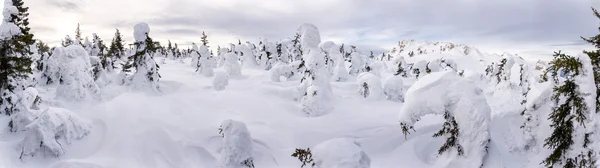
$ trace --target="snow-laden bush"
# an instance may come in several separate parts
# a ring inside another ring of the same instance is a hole
[[[399,75],[403,77],[408,77],[409,71],[409,69],[408,64],[404,58],[405,57],[400,56],[396,58],[395,58],[393,62],[394,65],[396,65],[393,70],[395,71],[394,75]]]
[[[213,85],[213,89],[218,90],[216,91],[224,90],[227,85],[228,85],[229,75],[227,72],[223,71],[216,71],[215,75],[214,75],[212,83]]]
[[[370,166],[371,160],[367,154],[362,150],[360,145],[356,142],[352,140],[344,138],[337,138],[335,139],[328,140],[317,145],[313,148],[312,155],[315,164],[314,167],[319,168],[369,168]]]
[[[426,72],[429,73],[436,72],[440,71],[442,62],[440,61],[442,60],[436,59],[435,60],[428,62],[426,68]]]
[[[383,98],[383,90],[381,82],[381,79],[375,75],[369,72],[365,72],[358,75],[357,80],[358,87],[358,91],[361,96],[365,98],[376,100]]]
[[[329,112],[333,107],[332,103],[333,95],[330,82],[330,77],[328,72],[325,66],[325,59],[324,55],[320,50],[314,49],[304,56],[305,58],[305,64],[306,70],[303,74],[303,80],[299,88],[300,92],[303,96],[301,102],[303,107],[302,109],[308,116],[313,117],[320,116],[325,114]]]
[[[349,73],[353,75],[357,75],[361,73],[366,71],[367,64],[366,61],[366,57],[356,52],[354,52],[350,55],[351,59],[350,73],[349,71]]]
[[[292,77],[294,73],[290,65],[288,65],[284,63],[278,63],[269,70],[271,81],[276,82],[280,82],[280,77],[284,77],[287,79],[291,78]]]
[[[81,100],[91,96],[97,96],[99,89],[92,76],[90,59],[83,47],[76,45],[72,45],[67,47],[57,47],[53,52],[51,59],[55,59],[58,64],[52,65],[57,67],[53,67],[49,69],[58,70],[59,82],[56,93],[57,97],[69,100]]]
[[[445,137],[446,141],[439,150],[440,156],[437,163],[439,167],[453,167],[478,168],[482,166],[483,160],[487,154],[487,146],[490,139],[489,126],[491,111],[483,92],[475,83],[459,76],[456,72],[450,71],[432,73],[422,78],[414,84],[407,92],[405,99],[405,103],[401,110],[399,117],[403,132],[406,136],[416,122],[422,117],[429,114],[443,115],[446,120],[441,130],[434,134],[434,137]]]
[[[548,125],[542,125],[542,120],[545,120],[552,108],[551,98],[553,89],[552,90],[552,85],[549,81],[544,83],[536,83],[532,85],[528,93],[526,98],[525,109],[521,114],[524,118],[524,122],[521,127],[523,131],[524,135],[525,142],[524,146],[520,146],[521,150],[526,150],[537,151],[541,148],[543,144],[542,140],[547,136],[539,131],[541,127],[548,127]]]
[[[380,61],[374,61],[370,63],[369,63],[367,67],[367,72],[369,72],[373,74],[378,77],[381,77],[381,71],[382,71],[387,68],[384,62]]]
[[[241,76],[241,69],[240,65],[238,61],[238,57],[236,54],[232,53],[227,53],[223,56],[225,57],[225,61],[224,66],[225,70],[231,78],[232,77],[237,77]]]
[[[197,45],[196,44],[192,44],[192,50],[190,56],[191,54],[192,59],[190,63],[190,67],[191,66],[195,68],[197,68],[199,63],[198,61],[201,56],[199,53],[199,50]]]
[[[223,147],[221,153],[221,163],[224,168],[254,168],[252,152],[253,150],[252,138],[245,124],[241,122],[232,120],[225,120],[221,125],[220,131],[223,136]]]
[[[449,70],[458,71],[458,67],[456,62],[451,59],[446,58],[442,60],[441,59],[440,66],[441,70],[445,70],[447,71]]]
[[[426,75],[427,67],[427,61],[423,60],[421,60],[413,65],[411,69],[412,73],[412,75],[416,77],[418,80],[421,77]]]
[[[404,87],[403,78],[400,76],[391,76],[387,78],[386,78],[384,83],[383,90],[387,98],[387,100],[389,100],[397,102],[404,102]]]
[[[30,87],[17,94],[12,94],[11,100],[16,102],[14,107],[18,113],[13,114],[10,123],[9,121],[9,126],[12,132],[16,132],[18,131],[25,130],[25,128],[35,117],[34,110],[39,110],[40,98],[38,97],[38,93],[37,89]]]

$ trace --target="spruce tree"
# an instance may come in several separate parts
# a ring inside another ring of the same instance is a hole
[[[594,167],[595,163],[595,154],[591,146],[591,137],[594,133],[584,127],[594,127],[589,120],[594,117],[591,113],[589,107],[594,107],[587,104],[585,99],[586,93],[580,88],[581,80],[577,80],[580,76],[585,75],[584,66],[580,59],[563,54],[559,52],[554,53],[554,58],[549,67],[544,75],[546,81],[549,72],[553,82],[557,84],[554,88],[554,93],[551,98],[555,105],[548,118],[551,122],[552,134],[545,141],[544,146],[552,150],[551,154],[542,162],[545,166],[552,167],[558,166],[570,168],[581,167]],[[582,146],[576,146],[576,142],[583,142]],[[564,73],[565,77],[561,77],[560,73]]]
[[[591,51],[584,51],[584,53],[588,55],[591,59],[594,70],[594,74],[596,87],[596,107],[595,107],[597,112],[600,111],[600,34],[597,35],[589,38],[580,37],[582,38],[582,39],[591,44],[595,46],[596,49]],[[593,13],[599,20],[600,18],[600,14],[596,9],[592,8]],[[600,27],[598,29],[600,32]]]
[[[75,31],[75,39],[77,43],[78,41],[78,44],[85,48],[86,46],[84,45],[82,41],[83,41],[83,39],[81,33],[80,25],[78,22],[77,27]]]
[[[62,41],[62,43],[61,43],[63,47],[65,47],[69,46],[73,44],[73,41],[69,35],[67,35]]]
[[[208,45],[209,43],[207,38],[208,38],[206,34],[204,33],[206,32],[202,32],[202,34],[201,41],[203,45],[209,47]]]
[[[107,55],[110,56],[113,61],[114,63],[114,61],[122,58],[125,54],[124,42],[123,42],[121,33],[120,33],[119,29],[116,29],[115,35],[112,40],[110,47],[109,47]]]
[[[0,103],[0,112],[10,116],[20,111],[20,109],[17,105],[17,93],[25,89],[25,85],[24,82],[32,72],[31,65],[33,61],[30,56],[32,53],[29,46],[35,43],[33,36],[30,32],[28,17],[28,7],[25,7],[23,0],[12,0],[12,4],[5,2],[4,8],[11,6],[9,5],[15,6],[17,10],[15,11],[4,9],[4,14],[9,16],[5,16],[1,26],[14,27],[18,27],[19,32],[12,32],[8,34],[0,39]],[[8,124],[12,129],[12,121]]]

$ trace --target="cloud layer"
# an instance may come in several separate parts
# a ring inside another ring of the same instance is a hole
[[[96,32],[107,41],[112,37],[115,28],[119,28],[124,34],[126,40],[131,40],[132,26],[137,22],[147,22],[151,27],[151,37],[165,42],[169,39],[182,45],[187,45],[193,41],[198,42],[203,31],[209,34],[209,40],[215,45],[224,45],[238,39],[256,41],[260,36],[274,40],[293,36],[298,25],[305,23],[313,23],[319,27],[324,40],[355,44],[366,50],[383,51],[392,48],[399,40],[408,39],[455,42],[474,46],[490,52],[510,52],[533,57],[542,57],[551,54],[553,50],[563,49],[575,54],[590,46],[582,42],[578,36],[588,37],[598,33],[600,21],[592,15],[590,7],[600,8],[600,2],[595,0],[457,0],[453,1],[441,0],[320,0],[316,1],[276,0],[267,1],[261,0],[132,0],[27,0],[26,5],[30,6],[30,18],[32,28],[38,38],[53,43],[59,42],[67,34],[73,34],[77,23],[81,23],[82,29],[87,37]]]

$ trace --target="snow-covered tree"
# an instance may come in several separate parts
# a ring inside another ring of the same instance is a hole
[[[357,75],[363,72],[364,72],[368,71],[366,69],[367,65],[365,56],[362,55],[356,52],[353,52],[350,56],[351,60],[351,64],[349,73],[352,75]]]
[[[396,65],[395,75],[399,75],[403,77],[408,77],[408,65],[404,57],[400,56],[401,57],[397,57],[394,61],[395,66]]]
[[[544,165],[550,167],[596,167],[598,143],[595,139],[597,136],[595,119],[599,117],[595,110],[595,85],[591,60],[587,55],[581,55],[577,57],[572,57],[559,52],[556,52],[545,75],[550,75],[551,79],[555,83],[554,92],[551,98],[554,104],[554,106],[548,118],[551,122],[552,135],[544,140],[544,147],[552,150],[551,154],[543,161]],[[560,76],[560,73],[564,74],[564,78]]]
[[[115,68],[114,67],[115,60],[116,61],[122,59],[125,55],[125,51],[124,42],[123,42],[121,33],[120,32],[117,28],[114,36],[112,40],[109,48],[107,54],[111,59],[110,59],[112,64],[109,67],[108,62],[105,66],[106,68],[111,67]]]
[[[80,28],[80,24],[78,22],[77,27],[75,31],[75,39],[74,43],[78,45],[83,46],[85,49],[86,45],[83,44],[83,40],[82,33]]]
[[[305,53],[309,51],[307,50],[318,49],[320,42],[321,44],[321,39],[320,34],[318,29],[315,25],[307,23],[303,23],[305,24],[300,25],[297,31],[299,36],[299,41],[301,50],[304,54]]]
[[[312,157],[314,161],[314,166],[312,167],[319,168],[370,168],[371,160],[369,156],[362,150],[361,145],[354,141],[346,138],[336,138],[317,144],[313,149],[312,153]]]
[[[216,61],[214,57],[209,51],[207,47],[208,46],[201,45],[198,49],[197,53],[198,55],[197,59],[196,72],[201,74],[206,77],[211,77],[214,73],[214,68],[216,68]]]
[[[238,57],[236,54],[232,53],[227,53],[224,55],[225,61],[224,66],[225,70],[229,75],[231,77],[237,77],[241,76],[241,67],[238,61]]]
[[[383,90],[381,82],[381,79],[375,75],[369,72],[364,72],[360,74],[359,74],[357,78],[358,92],[362,97],[370,99],[377,100],[383,98]]]
[[[62,41],[61,43],[63,47],[66,47],[74,44],[74,43],[70,36],[68,35],[66,35],[66,36]]]
[[[205,32],[202,32],[201,41],[203,46],[205,46],[209,47],[208,45],[209,43],[208,38]]]
[[[600,111],[600,34],[598,34],[594,36],[589,38],[582,38],[582,39],[591,44],[595,46],[595,50],[589,51],[584,51],[585,54],[591,59],[594,70],[594,76],[596,87],[596,107],[596,111]],[[599,20],[600,18],[600,14],[596,9],[592,8],[593,13]],[[600,26],[599,29],[600,31]]]
[[[224,90],[227,85],[228,85],[229,75],[227,72],[220,70],[218,71],[216,71],[212,82],[213,86],[213,89],[218,90],[216,91]]]
[[[395,75],[397,76],[391,76],[387,78],[384,82],[383,89],[383,91],[387,98],[387,100],[389,100],[397,102],[404,102],[404,87],[403,78],[400,76]]]
[[[291,78],[294,74],[294,70],[293,69],[290,65],[283,63],[278,63],[269,70],[269,72],[271,79],[272,82],[280,82],[280,78],[283,77],[287,79]]]
[[[324,54],[320,50],[316,49],[310,49],[310,52],[305,55],[305,64],[306,69],[303,75],[301,86],[299,88],[303,97],[301,100],[302,106],[303,106],[302,111],[306,113],[310,117],[314,117],[323,115],[329,112],[333,107],[332,103],[333,95],[331,90],[330,79],[328,72],[325,65],[325,61]]]
[[[344,82],[348,81],[349,77],[349,75],[345,65],[345,61],[341,60],[343,61],[337,61],[334,69],[334,73],[333,77],[334,81],[339,82]]]
[[[423,60],[422,60],[418,62],[417,62],[411,67],[412,75],[415,76],[416,79],[418,79],[426,74],[427,65],[427,61]]]
[[[17,106],[18,100],[17,95],[24,90],[27,84],[26,80],[28,80],[32,73],[32,68],[31,68],[33,61],[31,57],[32,52],[29,47],[35,43],[33,36],[30,32],[28,17],[28,7],[25,7],[23,0],[4,0],[3,19],[0,28],[0,112],[10,116],[23,110]]]
[[[442,72],[437,72],[423,77],[411,86],[406,94],[405,103],[400,112],[399,118],[404,135],[409,134],[415,123],[422,117],[429,114],[443,115],[446,121],[443,125],[442,129],[435,133],[433,137],[445,137],[446,141],[440,148],[438,152],[443,157],[439,157],[435,167],[454,167],[477,168],[481,167],[487,154],[487,145],[490,139],[489,126],[491,111],[483,91],[473,82],[467,79],[461,77],[456,73],[452,71],[446,71]]]
[[[86,37],[84,42],[82,46],[84,46],[84,48],[88,53],[88,55],[92,56],[96,56],[94,55],[92,55],[93,45],[91,41],[90,41],[88,37]]]
[[[81,100],[90,97],[97,96],[99,88],[95,82],[91,72],[92,68],[90,59],[83,47],[78,45],[73,45],[66,47],[57,47],[50,58],[54,64],[50,64],[50,74],[54,74],[59,75],[55,78],[59,79],[59,84],[57,88],[56,94],[58,98],[74,101]]]
[[[252,138],[245,124],[242,122],[231,120],[225,120],[221,125],[220,132],[223,136],[223,147],[221,151],[221,165],[225,168],[254,168],[254,162],[252,154],[253,148]]]
[[[158,82],[160,78],[159,72],[159,68],[158,64],[154,61],[153,56],[156,49],[155,43],[153,41],[149,36],[150,29],[147,23],[139,23],[134,26],[134,35],[136,42],[134,43],[135,47],[135,54],[129,57],[128,61],[123,67],[123,72],[129,72],[135,70],[134,74],[132,76],[129,80],[135,89],[149,89],[155,92],[159,92],[159,87]]]
[[[247,44],[239,44],[235,46],[235,49],[239,56],[242,60],[243,66],[246,68],[257,68],[258,66],[257,60],[256,57],[252,51],[250,46]]]

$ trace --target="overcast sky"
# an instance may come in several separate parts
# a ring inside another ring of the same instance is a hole
[[[600,8],[600,0],[25,0],[26,5],[30,7],[30,20],[32,29],[37,38],[57,45],[68,34],[73,36],[76,25],[80,23],[85,37],[97,32],[107,43],[113,36],[115,28],[119,28],[127,41],[131,42],[134,24],[138,22],[147,22],[151,29],[150,36],[162,42],[168,39],[181,45],[188,45],[192,42],[199,42],[202,31],[206,32],[212,45],[223,45],[240,40],[245,41],[255,41],[262,36],[273,41],[293,36],[298,26],[303,23],[314,23],[319,29],[323,40],[355,44],[364,50],[385,51],[395,46],[399,40],[410,39],[433,41],[445,41],[470,45],[487,52],[509,52],[532,58],[550,56],[552,51],[561,49],[573,54],[579,53],[583,48],[591,48],[578,37],[599,34],[600,20],[592,16],[591,7]]]

